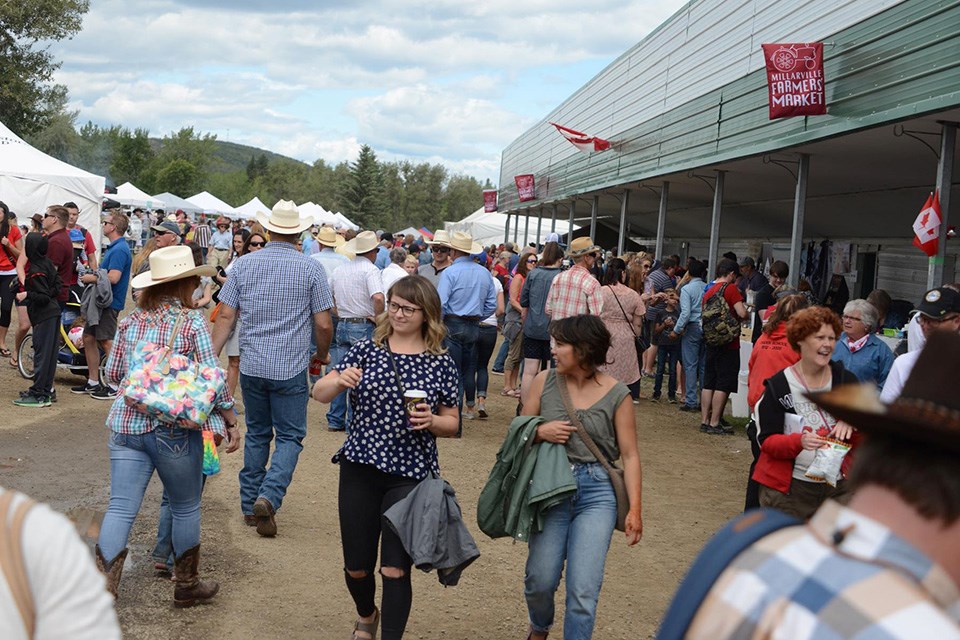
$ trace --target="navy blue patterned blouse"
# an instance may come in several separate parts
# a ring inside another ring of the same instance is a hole
[[[410,431],[401,392],[387,352],[368,339],[354,344],[335,368],[339,373],[350,367],[359,367],[363,372],[358,386],[349,393],[353,411],[348,437],[332,460],[337,463],[342,457],[352,462],[371,465],[388,474],[423,479],[433,472],[440,474],[435,436],[426,430]],[[394,354],[394,358],[405,389],[417,389],[427,392],[427,403],[436,414],[441,404],[450,407],[457,406],[459,374],[450,354],[436,355],[422,353],[413,355]]]

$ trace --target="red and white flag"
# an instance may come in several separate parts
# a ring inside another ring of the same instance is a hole
[[[929,195],[922,209],[913,223],[914,236],[913,245],[920,249],[930,257],[934,256],[938,253],[941,218],[938,191]]]
[[[557,128],[560,134],[581,151],[586,153],[590,153],[594,151],[604,151],[611,147],[610,142],[604,139],[586,134],[552,122],[550,124]]]

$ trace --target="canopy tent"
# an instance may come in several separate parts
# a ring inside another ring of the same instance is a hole
[[[168,192],[163,192],[152,197],[163,201],[166,205],[163,210],[168,213],[178,210],[182,210],[187,213],[192,214],[197,214],[203,212],[202,208],[195,205],[187,200]]]
[[[470,233],[474,241],[484,245],[497,244],[503,243],[506,235],[508,215],[494,212],[486,213],[481,206],[478,210],[458,222],[444,222],[444,228],[448,231],[460,231]],[[525,220],[521,218],[516,239],[522,246],[534,242],[541,245],[551,232],[551,220],[545,219],[541,225],[539,239],[537,235],[537,220],[536,216],[531,216],[529,227],[524,236]],[[569,221],[556,219],[554,231],[562,237],[569,232]],[[517,216],[510,216],[509,240],[514,241]],[[578,229],[579,225],[574,225],[574,230]]]
[[[134,185],[130,182],[126,182],[116,188],[116,195],[112,194],[112,199],[125,206],[140,207],[150,209],[167,209],[166,201],[151,196]]]
[[[47,206],[71,201],[77,204],[80,210],[79,224],[89,230],[99,247],[101,233],[99,219],[105,184],[105,179],[56,159],[32,147],[0,123],[0,192],[2,199],[23,221],[33,214],[44,211]]]
[[[415,239],[423,234],[421,231],[412,227],[408,227],[404,229],[393,233],[394,238],[403,238],[407,235],[412,235]]]
[[[237,207],[236,210],[236,214],[231,217],[239,218],[244,220],[255,219],[257,212],[262,212],[267,214],[271,211],[271,207],[269,207],[261,201],[258,197],[255,197],[246,203]]]
[[[338,212],[333,214],[337,221],[336,227],[345,227],[351,229],[355,231],[360,229],[359,225],[355,224],[347,218],[342,213]]]
[[[206,191],[204,191],[187,198],[187,201],[193,204],[201,209],[203,213],[210,214],[222,214],[231,217],[237,217],[237,210],[233,207]]]
[[[305,219],[312,218],[315,224],[320,226],[327,225],[337,227],[338,221],[333,214],[327,211],[321,206],[309,201],[298,206],[301,218]]]

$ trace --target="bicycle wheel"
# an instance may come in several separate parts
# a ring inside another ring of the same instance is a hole
[[[24,339],[18,351],[18,369],[22,377],[26,379],[33,379],[34,375],[34,351],[32,337],[32,331]]]

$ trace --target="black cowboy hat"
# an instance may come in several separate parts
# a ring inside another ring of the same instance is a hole
[[[810,395],[813,401],[839,420],[845,421],[868,434],[875,433],[946,449],[960,453],[960,395],[957,388],[957,381],[960,377],[960,334],[944,331],[934,331],[927,339],[925,346],[917,360],[899,398],[887,406],[880,401],[876,388],[872,383],[844,385],[830,391]]]

